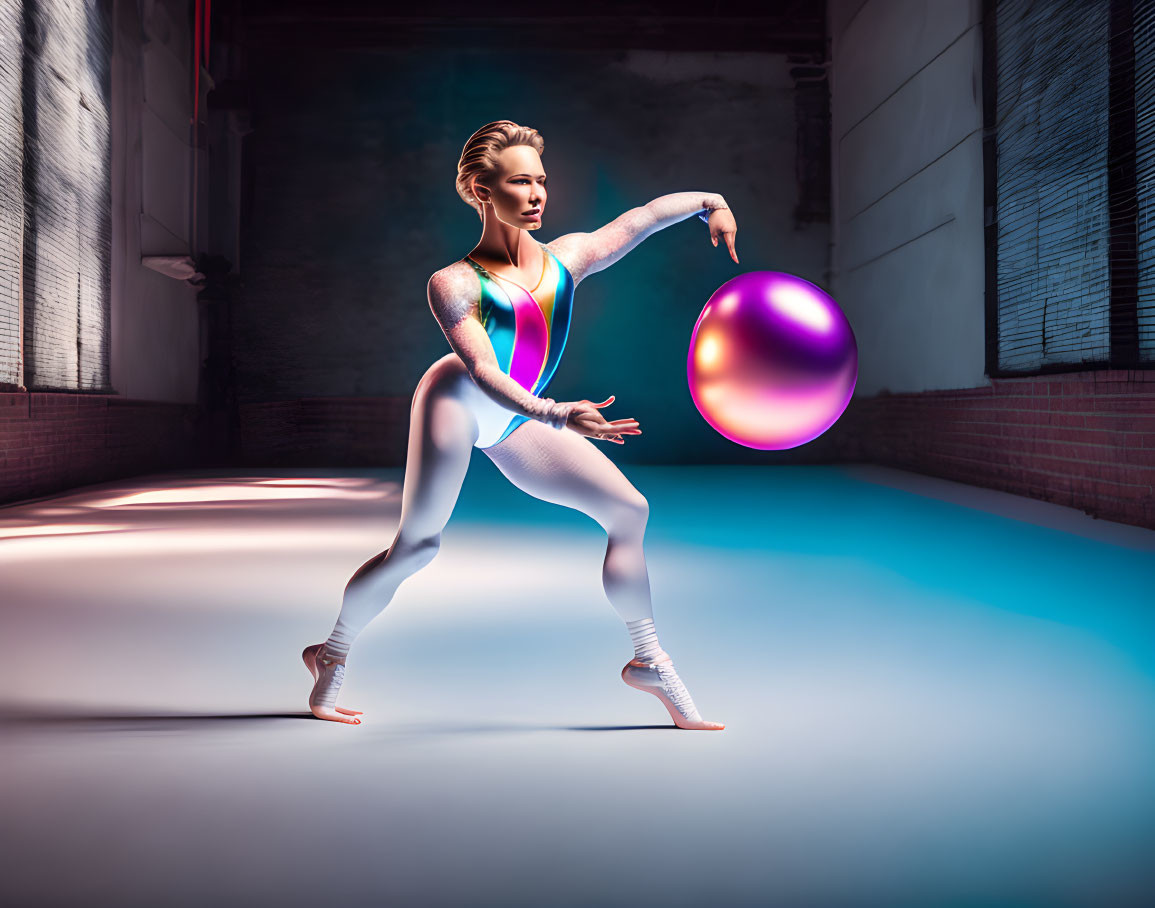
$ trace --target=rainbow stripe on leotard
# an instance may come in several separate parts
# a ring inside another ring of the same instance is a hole
[[[492,274],[468,256],[464,259],[473,266],[481,281],[479,308],[480,319],[488,334],[501,370],[534,395],[543,396],[555,372],[563,352],[570,324],[574,286],[572,276],[562,263],[543,246],[543,272],[536,287],[531,291],[511,280]],[[499,443],[530,417],[511,413],[511,420],[494,444]],[[491,447],[477,443],[477,447]]]

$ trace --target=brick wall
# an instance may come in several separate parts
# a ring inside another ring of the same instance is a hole
[[[760,462],[770,465],[857,462],[876,463],[1079,508],[1096,517],[1155,529],[1155,371],[1104,370],[1022,379],[995,379],[989,387],[855,398],[835,426],[817,439],[792,451],[760,452]],[[244,464],[297,465],[404,466],[410,397],[385,398],[312,398],[241,406],[241,454]],[[751,462],[745,449],[734,448],[734,462]]]
[[[240,461],[245,465],[342,466],[402,467],[405,462],[411,397],[373,397],[361,398],[329,397],[240,404]]]
[[[73,487],[149,472],[195,466],[203,460],[194,405],[128,400],[111,395],[42,392],[0,393],[0,504],[47,495]]]
[[[991,387],[886,395],[854,400],[835,428],[837,456],[844,461],[877,463],[1032,497],[1082,509],[1093,516],[1155,529],[1155,370],[1101,370],[1036,377],[992,380]]]

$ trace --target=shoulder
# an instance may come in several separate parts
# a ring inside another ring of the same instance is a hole
[[[569,272],[575,285],[584,277],[588,266],[588,243],[589,233],[569,233],[542,245],[564,265]]]
[[[465,317],[475,312],[480,298],[480,280],[472,267],[466,261],[457,261],[433,273],[429,279],[427,286],[427,293],[430,306],[439,322],[448,327],[455,325]]]

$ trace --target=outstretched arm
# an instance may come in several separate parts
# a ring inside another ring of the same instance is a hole
[[[549,244],[556,251],[561,253],[576,283],[586,276],[603,270],[620,259],[647,237],[660,230],[693,215],[718,211],[709,218],[711,237],[715,244],[718,235],[725,237],[732,256],[738,262],[732,243],[736,228],[727,203],[720,194],[705,192],[679,192],[661,196],[640,207],[631,209],[592,233],[576,233],[563,236]]]

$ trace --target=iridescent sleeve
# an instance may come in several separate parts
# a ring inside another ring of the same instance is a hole
[[[648,203],[646,207],[652,211],[658,223],[655,229],[659,229],[686,218],[693,213],[707,221],[710,211],[721,208],[728,208],[726,201],[720,194],[707,192],[695,191],[693,192],[679,192],[661,196]]]
[[[717,193],[701,192],[679,192],[658,197],[644,205],[629,210],[602,227],[590,233],[572,234],[555,241],[556,245],[564,249],[571,272],[578,281],[591,274],[602,271],[620,259],[647,237],[664,228],[698,213],[707,215],[714,209],[728,207],[723,197]]]

